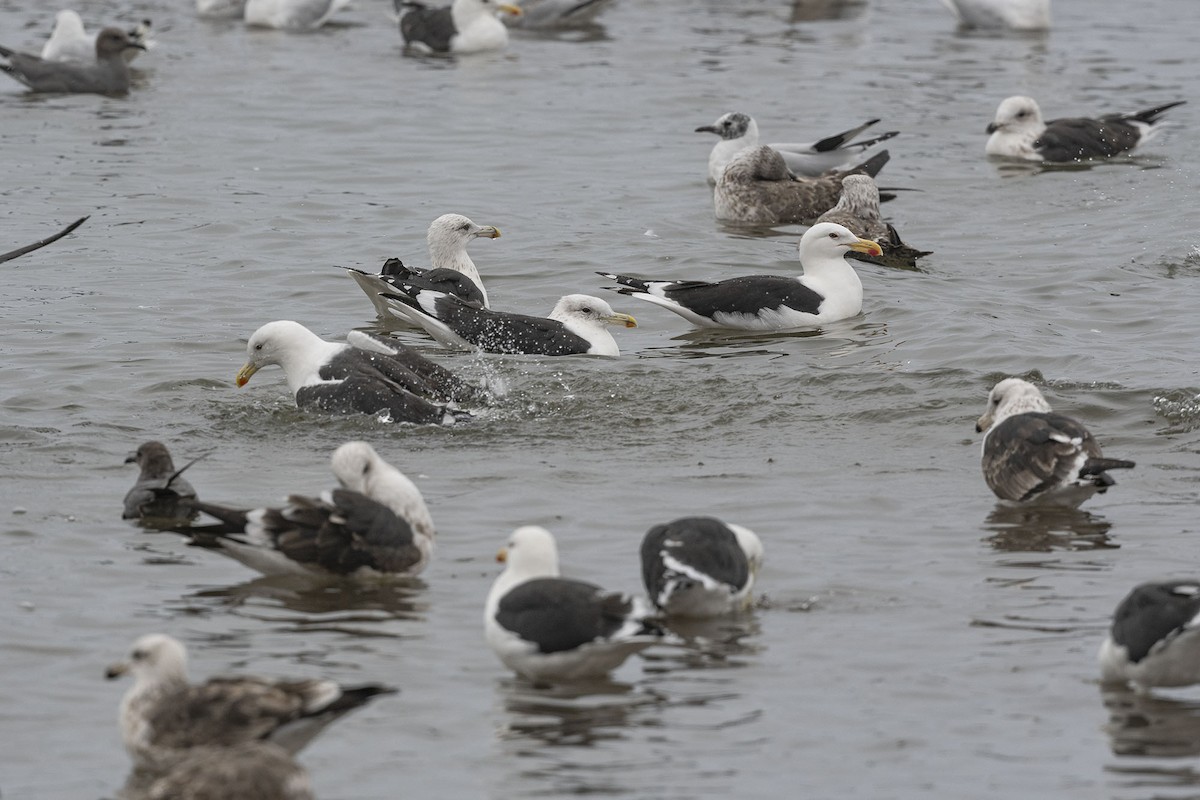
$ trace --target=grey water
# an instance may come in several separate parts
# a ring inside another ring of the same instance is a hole
[[[824,13],[764,0],[619,0],[586,33],[514,36],[507,51],[449,60],[405,57],[386,1],[362,0],[319,33],[295,35],[196,19],[187,0],[83,3],[87,22],[154,20],[158,48],[139,59],[130,97],[27,97],[16,82],[0,83],[3,251],[40,239],[86,213],[92,217],[71,237],[1,266],[0,527],[0,793],[7,798],[113,798],[130,768],[115,726],[122,686],[101,677],[138,634],[167,631],[189,645],[195,676],[236,671],[394,683],[403,690],[339,722],[301,754],[320,798],[714,797],[1149,798],[1199,797],[1200,693],[1188,689],[1148,698],[1100,692],[1094,656],[1114,605],[1138,581],[1197,573],[1200,413],[1197,349],[1200,32],[1191,0],[1056,0],[1054,30],[1034,35],[963,34],[935,0],[874,0]],[[248,334],[267,320],[293,318],[332,340],[352,329],[382,330],[366,298],[336,265],[375,268],[389,255],[424,264],[427,223],[452,210],[504,232],[470,247],[496,307],[543,314],[566,292],[601,293],[642,324],[618,335],[621,359],[490,357],[444,351],[413,331],[394,335],[465,376],[506,386],[504,398],[471,424],[443,430],[318,417],[295,410],[278,369],[234,389]],[[746,232],[716,223],[704,174],[711,138],[691,131],[731,109],[754,114],[767,141],[811,140],[880,116],[879,130],[899,130],[880,184],[907,189],[884,209],[909,244],[936,252],[915,273],[863,264],[864,314],[814,335],[698,335],[667,311],[605,292],[597,270],[704,279],[794,269],[798,227]],[[558,535],[565,574],[639,592],[638,541],[652,524],[702,512],[756,529],[768,552],[753,613],[705,629],[706,649],[657,649],[627,663],[602,691],[539,691],[510,676],[483,644],[481,615],[497,548],[518,524],[542,523]],[[420,485],[439,527],[438,553],[421,579],[399,587],[323,587],[259,577],[235,563],[121,521],[121,498],[136,476],[123,458],[148,438],[169,444],[204,498],[247,507],[329,487],[328,453],[350,438],[365,438]],[[990,385],[1006,374],[1035,378],[1057,409],[1085,420],[1109,454],[1139,463],[1076,513],[999,512],[981,478],[974,424]],[[1137,109],[1181,98],[1172,129],[1134,156],[1099,165],[1046,170],[987,161],[984,128],[1003,97],[1033,94],[1049,117]],[[0,43],[36,51],[48,33],[56,6],[0,0]]]

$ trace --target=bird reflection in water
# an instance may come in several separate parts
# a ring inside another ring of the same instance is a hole
[[[501,733],[504,737],[536,740],[548,745],[565,746],[589,746],[604,740],[624,738],[621,729],[632,726],[631,715],[638,709],[660,706],[664,701],[662,697],[629,684],[603,679],[566,683],[549,686],[534,684],[516,677],[499,681],[504,704],[511,718]]]
[[[1101,686],[1101,694],[1104,705],[1109,714],[1109,722],[1103,727],[1110,738],[1110,746],[1114,755],[1165,758],[1193,757],[1200,754],[1200,701],[1170,698],[1147,693],[1140,693],[1125,687]],[[1126,765],[1111,770],[1127,774],[1138,774],[1144,770]],[[1187,786],[1200,786],[1200,777],[1190,768],[1185,771],[1192,777]],[[1161,765],[1147,765],[1154,767],[1147,771],[1157,776],[1161,771]]]
[[[306,576],[264,576],[233,586],[202,589],[184,599],[198,602],[210,610],[220,609],[224,613],[276,623],[291,623],[306,630],[341,630],[368,636],[382,635],[378,629],[353,630],[359,625],[368,626],[392,619],[423,621],[428,606],[422,598],[427,585],[418,578],[405,578],[386,581],[317,580]],[[189,602],[187,612],[206,613]]]
[[[1105,549],[1116,549],[1120,545],[1110,542],[1108,535],[1111,525],[1104,517],[1074,508],[997,505],[984,522],[983,529],[992,533],[986,539],[995,550],[1006,552],[1049,552],[1057,550],[1082,551]]]
[[[793,0],[790,23],[827,20],[842,20],[855,18],[861,15],[867,3],[863,0]]]

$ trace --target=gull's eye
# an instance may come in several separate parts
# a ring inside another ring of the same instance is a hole
[[[1027,116],[1028,112],[1024,110],[1020,111],[1016,114],[1017,119],[1018,118],[1022,118]]]
[[[468,223],[464,223],[460,225],[458,229],[462,231],[466,231],[469,229],[470,225]]]
[[[370,472],[371,466],[369,462],[363,465],[362,474],[365,475]]]
[[[262,343],[255,345],[254,349],[256,350],[254,351],[261,351],[263,347]]]
[[[147,656],[146,651],[138,649],[139,650],[134,650],[131,654],[131,659],[134,661],[139,661],[144,660]]]
[[[837,240],[839,237],[838,233],[835,231],[836,232],[831,232],[828,234],[829,238],[833,240]]]

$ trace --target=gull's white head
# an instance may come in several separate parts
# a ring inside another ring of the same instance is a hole
[[[187,658],[185,646],[173,637],[163,634],[149,634],[139,638],[134,642],[126,660],[110,665],[106,671],[106,678],[113,679],[131,672],[136,684],[154,684],[175,681],[186,681]]]
[[[250,338],[247,345],[247,362],[237,374],[235,380],[237,386],[244,386],[256,372],[264,366],[278,365],[289,371],[287,362],[312,341],[323,342],[318,337],[302,325],[291,320],[277,320],[261,326]]]
[[[432,539],[435,534],[432,518],[418,487],[398,469],[382,458],[369,443],[361,441],[351,441],[339,446],[331,456],[331,471],[344,488],[358,492],[388,507],[395,513],[409,523],[419,535]]]
[[[629,328],[637,327],[637,322],[633,316],[614,311],[608,303],[602,299],[592,296],[580,294],[573,294],[562,297],[556,304],[549,318],[563,323],[568,330],[592,343],[591,354],[615,356],[619,355],[619,350],[611,335],[605,328],[610,325],[619,325]]]
[[[1002,101],[997,109],[994,119],[985,129],[990,136],[986,149],[987,154],[991,155],[1017,157],[1027,157],[1032,151],[1032,144],[1046,129],[1038,104],[1032,98],[1024,96],[1012,96]]]
[[[1013,415],[1031,412],[1050,412],[1051,408],[1038,388],[1029,382],[1019,378],[1006,378],[995,385],[989,394],[985,411],[977,420],[976,431],[981,432],[988,430]]]
[[[540,577],[557,577],[559,573],[558,553],[555,539],[549,531],[539,526],[524,526],[515,530],[510,536],[505,545],[497,554],[497,560],[506,564],[505,573],[522,580]]]
[[[52,35],[75,39],[86,35],[82,18],[75,10],[61,10],[56,14],[54,31]]]
[[[801,237],[798,247],[799,259],[807,274],[813,267],[817,267],[832,260],[843,261],[846,253],[852,251],[878,256],[882,254],[882,250],[878,243],[865,239],[861,239],[844,226],[834,223],[826,222],[813,225]]]

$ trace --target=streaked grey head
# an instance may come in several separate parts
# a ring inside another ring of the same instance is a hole
[[[694,132],[709,132],[717,134],[722,140],[734,140],[742,137],[755,125],[754,121],[749,115],[739,112],[731,112],[724,115],[712,124],[696,128]]]
[[[880,201],[878,188],[873,178],[867,175],[856,174],[847,176],[842,180],[842,193],[835,209],[849,212],[862,219],[878,220],[880,216]]]
[[[1013,415],[1032,412],[1051,412],[1051,407],[1037,387],[1025,380],[1018,378],[1006,378],[995,385],[989,394],[984,414],[976,422],[976,432],[983,432]]]

